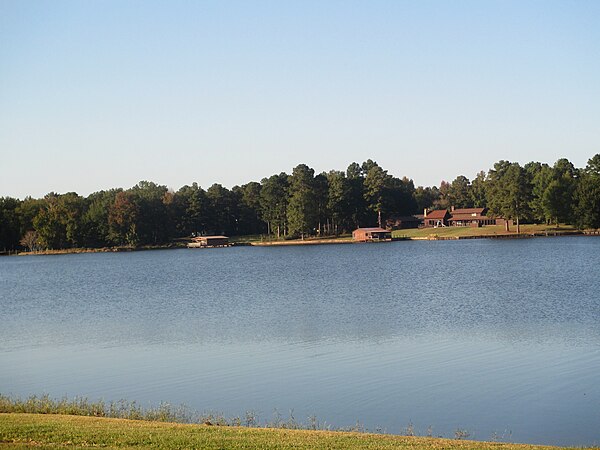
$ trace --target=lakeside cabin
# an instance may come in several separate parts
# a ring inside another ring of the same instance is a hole
[[[353,231],[352,236],[354,241],[359,242],[372,242],[387,241],[391,241],[392,237],[391,235],[391,231],[382,228],[376,227],[371,228],[359,228]]]
[[[496,225],[496,219],[493,219],[487,216],[488,208],[465,208],[459,209],[451,208],[451,216],[448,222],[450,226],[461,226],[480,227],[488,225]]]
[[[424,211],[424,227],[444,227],[448,226],[448,222],[451,216],[447,209],[441,210],[435,210],[430,212]]]
[[[491,217],[487,215],[489,209],[485,208],[464,208],[456,209],[452,206],[450,212],[446,209],[440,210],[436,210],[429,212],[425,211],[423,227],[444,227],[448,226],[457,227],[480,227],[490,225],[512,225],[512,221],[501,217]]]
[[[194,237],[190,243],[187,244],[188,248],[205,248],[226,247],[230,246],[229,239],[227,236],[197,236],[199,237]]]

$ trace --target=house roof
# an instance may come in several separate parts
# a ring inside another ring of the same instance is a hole
[[[210,239],[228,239],[228,237],[226,236],[200,236],[192,238],[193,241],[200,241]]]
[[[425,219],[442,219],[446,217],[449,211],[445,210],[435,210],[430,212],[425,216]]]
[[[458,214],[473,214],[484,215],[484,210],[485,212],[487,208],[463,208],[459,209],[454,209],[454,211],[452,211],[452,215],[454,216]]]
[[[456,214],[454,213],[450,219],[452,221],[458,221],[462,220],[466,221],[479,220],[488,220],[492,219],[490,217],[479,214]]]

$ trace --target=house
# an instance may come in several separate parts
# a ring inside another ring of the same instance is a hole
[[[200,236],[192,238],[192,242],[188,243],[188,248],[197,248],[220,247],[225,247],[230,245],[227,236]]]
[[[454,226],[459,226],[480,227],[488,225],[511,225],[513,221],[498,217],[491,217],[487,215],[488,209],[484,207],[478,208],[461,208],[455,209],[453,206],[450,211],[444,210],[436,210],[429,213],[425,210],[424,227]]]
[[[445,209],[443,210],[435,210],[428,213],[426,209],[424,212],[424,227],[434,227],[447,226],[450,218],[450,213]]]
[[[376,227],[372,228],[359,228],[353,231],[352,235],[354,241],[361,242],[384,241],[391,240],[391,231],[381,228]]]
[[[456,209],[452,208],[450,214],[450,218],[448,222],[450,226],[464,226],[479,227],[487,225],[496,225],[496,219],[487,216],[488,208],[466,208]]]

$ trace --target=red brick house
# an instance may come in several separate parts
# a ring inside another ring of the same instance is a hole
[[[451,216],[448,222],[450,226],[464,226],[479,227],[487,225],[495,225],[497,220],[487,216],[488,208],[463,208],[461,209],[452,209],[450,214]]]
[[[425,209],[424,222],[424,227],[432,227],[447,226],[450,218],[450,213],[446,209],[442,210],[435,210],[428,213]]]
[[[488,208],[464,208],[456,209],[452,207],[451,211],[443,210],[437,210],[429,212],[424,219],[424,227],[454,226],[461,226],[480,227],[488,225],[504,225],[508,222],[509,226],[513,222],[500,217],[493,218],[487,215]]]

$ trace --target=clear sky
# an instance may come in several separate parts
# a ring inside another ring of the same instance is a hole
[[[308,1],[54,1],[0,0],[0,196],[40,197],[51,191],[88,193],[114,187],[129,188],[140,180],[151,180],[175,189],[195,181],[206,188],[216,181],[228,187],[260,179],[304,163],[319,171],[346,168],[350,162],[372,158],[394,175],[412,177],[417,185],[434,185],[462,174],[470,179],[499,160],[552,162],[564,156],[581,168],[600,148],[600,1],[425,1]]]

